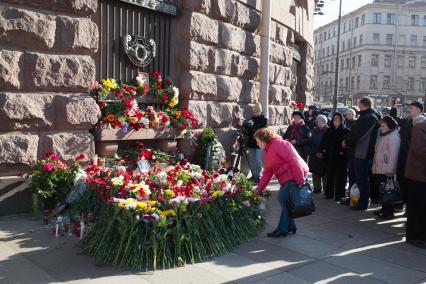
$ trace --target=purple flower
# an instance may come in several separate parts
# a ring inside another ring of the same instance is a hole
[[[128,129],[129,125],[126,121],[125,124],[124,122],[121,128],[122,131],[126,133],[128,132]]]

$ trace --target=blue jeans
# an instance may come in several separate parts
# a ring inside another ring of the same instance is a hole
[[[259,182],[262,169],[263,169],[263,159],[264,153],[262,149],[256,148],[249,148],[249,152],[250,164],[252,175],[253,178],[256,183]]]
[[[289,230],[296,229],[296,226],[294,220],[289,215],[288,209],[287,207],[287,203],[290,197],[290,188],[291,182],[288,182],[282,185],[281,185],[277,198],[281,206],[281,213],[279,222],[276,230],[280,233],[287,233]]]
[[[358,205],[358,209],[364,210],[368,209],[369,199],[369,165],[368,160],[364,159],[360,159],[353,157],[350,161],[351,165],[350,169],[350,177],[349,179],[351,183],[351,176],[358,186],[360,193],[360,199]]]

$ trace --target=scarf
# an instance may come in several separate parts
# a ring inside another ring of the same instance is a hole
[[[303,120],[298,124],[293,124],[293,128],[291,134],[291,140],[296,140],[302,137],[303,136],[302,127],[306,125],[305,124]]]
[[[379,133],[381,137],[385,136],[391,133],[397,129],[398,128],[395,128],[391,129],[388,131],[384,133],[381,133],[381,130]]]

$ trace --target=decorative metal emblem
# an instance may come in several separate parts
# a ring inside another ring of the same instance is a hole
[[[158,12],[174,16],[178,15],[177,14],[177,7],[175,3],[173,3],[177,1],[167,0],[120,0],[120,1],[135,5]]]
[[[138,67],[144,67],[150,64],[156,55],[156,45],[153,39],[148,40],[141,36],[136,36],[126,35],[124,38],[124,51],[125,53],[133,64]]]

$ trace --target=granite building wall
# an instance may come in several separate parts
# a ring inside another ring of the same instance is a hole
[[[182,15],[176,19],[174,38],[175,45],[176,71],[175,77],[179,80],[181,99],[197,116],[201,122],[214,128],[228,151],[235,140],[238,126],[251,115],[250,105],[258,101],[259,96],[266,94],[259,94],[260,49],[261,1],[215,0],[181,0],[180,5]],[[312,18],[315,1],[299,1],[298,5],[291,1],[273,1],[273,19],[271,25],[270,73],[269,110],[269,123],[278,130],[286,127],[290,119],[291,111],[288,106],[290,100],[299,100],[309,104],[312,100],[313,80]],[[296,69],[294,59],[297,48],[301,58]],[[297,88],[291,85],[297,77]]]
[[[94,152],[94,144],[93,137],[88,131],[96,121],[100,112],[94,100],[88,96],[88,88],[95,78],[96,65],[92,55],[97,51],[99,42],[98,25],[90,19],[97,9],[97,0],[1,0],[0,5],[0,176],[15,175],[20,171],[28,169],[28,164],[37,160],[45,152],[54,148],[63,158],[68,159],[78,153],[85,152],[91,156]]]

